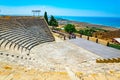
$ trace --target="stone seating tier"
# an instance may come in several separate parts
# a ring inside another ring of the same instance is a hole
[[[13,44],[15,49],[17,46],[18,51],[20,49],[26,48],[25,49],[31,50],[34,47],[38,45],[46,42],[50,42],[54,41],[54,38],[51,33],[46,22],[45,22],[44,18],[36,17],[10,17],[10,19],[0,19],[0,46],[6,48],[6,46],[10,45],[9,46],[10,49]]]

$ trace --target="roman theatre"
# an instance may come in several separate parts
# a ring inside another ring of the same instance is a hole
[[[0,17],[0,80],[120,80],[120,64],[118,63],[100,63],[96,61],[99,59],[107,58],[105,57],[97,54],[83,47],[81,47],[74,43],[74,41],[67,40],[63,40],[56,36],[57,34],[51,32],[44,18],[42,17],[19,16],[9,17],[11,16],[8,17]],[[88,46],[91,47],[92,49],[92,46]],[[100,49],[101,48],[97,49],[100,50]]]

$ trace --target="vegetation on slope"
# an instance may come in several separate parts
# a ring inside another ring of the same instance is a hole
[[[113,38],[119,38],[120,36],[120,29],[118,30],[113,31],[101,32],[96,32],[92,35],[95,37],[96,36],[98,38],[111,41]]]
[[[81,29],[78,31],[76,31],[80,34],[88,36],[92,36],[94,32],[99,32],[97,31],[106,32],[106,30],[100,28],[92,27],[87,27],[83,29]]]

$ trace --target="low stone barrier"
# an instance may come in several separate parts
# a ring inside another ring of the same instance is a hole
[[[94,42],[98,43],[98,39],[94,37],[89,37],[89,40]]]
[[[84,35],[82,35],[82,38],[89,40],[89,37]]]
[[[88,36],[76,33],[75,34],[76,36],[80,38],[84,38],[84,39],[92,41],[106,46],[109,44],[108,41],[107,41],[93,37]]]
[[[120,63],[120,58],[109,58],[107,59],[96,59],[96,63]]]
[[[75,33],[76,36],[80,38],[82,37],[82,34]]]
[[[98,43],[106,46],[108,45],[108,41],[102,40],[103,39],[98,39]]]

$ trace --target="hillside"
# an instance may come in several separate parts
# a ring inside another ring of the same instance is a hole
[[[112,41],[113,38],[120,38],[120,29],[118,30],[113,31],[101,32],[97,32],[93,33],[93,36],[98,38],[110,41]]]

